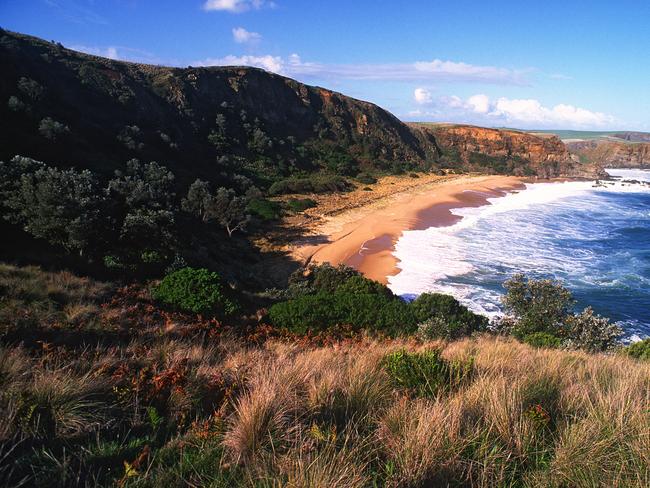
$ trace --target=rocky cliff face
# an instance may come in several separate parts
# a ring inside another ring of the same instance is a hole
[[[591,177],[598,176],[601,172],[597,166],[580,164],[570,153],[562,141],[554,136],[540,136],[512,130],[492,129],[463,125],[437,125],[417,124],[420,128],[433,134],[444,157],[451,161],[455,158],[460,160],[470,167],[484,165],[489,165],[499,172],[505,172],[522,175],[535,175],[545,178],[564,176],[580,176]]]
[[[639,142],[635,143],[606,140],[598,140],[594,141],[590,141],[568,142],[567,146],[571,152],[579,156],[582,161],[591,161],[604,167],[619,168],[650,168],[650,143]]]

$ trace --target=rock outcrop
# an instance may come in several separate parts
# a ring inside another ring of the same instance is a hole
[[[575,154],[583,161],[587,161],[592,162],[606,168],[650,168],[650,143],[640,142],[632,142],[616,141],[609,139],[601,139],[599,140],[568,142],[567,146],[571,152]]]
[[[603,174],[601,168],[596,165],[582,164],[572,156],[566,146],[558,137],[550,135],[546,136],[535,135],[515,130],[494,129],[465,125],[429,124],[413,124],[419,128],[433,134],[442,153],[448,163],[458,160],[471,167],[491,166],[498,172],[526,175],[534,175],[544,178],[551,178],[563,176],[596,177]]]

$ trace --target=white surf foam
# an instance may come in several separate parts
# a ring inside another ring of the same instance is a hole
[[[389,286],[395,294],[409,297],[432,291],[451,294],[475,311],[489,315],[498,313],[499,293],[480,287],[471,282],[494,273],[494,265],[505,271],[520,270],[524,272],[547,271],[581,276],[588,281],[597,279],[588,275],[593,257],[590,251],[576,250],[573,255],[558,257],[557,250],[536,247],[539,241],[549,241],[558,237],[565,239],[588,239],[571,226],[571,222],[556,221],[551,225],[542,225],[534,219],[544,219],[551,215],[555,206],[561,206],[566,198],[571,198],[572,207],[580,208],[584,201],[584,209],[591,211],[589,199],[574,198],[583,195],[587,197],[594,192],[629,192],[650,191],[648,187],[617,182],[606,182],[604,187],[589,181],[527,184],[525,190],[498,197],[488,199],[489,204],[481,207],[455,209],[451,212],[463,218],[452,226],[430,228],[423,230],[405,231],[396,244],[394,254],[399,261],[400,274],[389,277]],[[617,170],[615,174],[623,179],[650,179],[650,172],[640,173]],[[483,223],[498,227],[499,234],[497,239],[482,239],[484,229],[477,228]],[[522,221],[519,210],[540,209],[530,216],[530,221]],[[463,281],[463,277],[471,273],[472,279]],[[607,282],[607,276],[601,276],[600,280]]]

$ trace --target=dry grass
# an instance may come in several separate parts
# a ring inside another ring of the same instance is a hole
[[[25,476],[21,466],[28,466],[28,481],[45,486],[65,485],[71,476],[107,485],[122,477],[122,486],[279,486],[302,487],[419,486],[650,487],[650,364],[625,357],[531,348],[513,340],[486,336],[449,343],[422,343],[399,340],[381,342],[369,339],[323,347],[269,341],[258,347],[226,335],[218,339],[170,338],[160,325],[158,339],[135,339],[129,344],[66,349],[0,348],[0,443],[0,475]],[[438,347],[447,361],[473,362],[473,372],[467,381],[441,389],[431,398],[418,398],[414,392],[396,388],[383,362],[387,355],[398,350],[417,352]],[[62,282],[80,298],[85,285]],[[126,472],[124,462],[136,467]]]

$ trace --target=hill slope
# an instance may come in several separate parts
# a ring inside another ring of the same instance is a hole
[[[440,152],[436,137],[449,138],[425,125],[405,124],[376,105],[254,68],[245,67],[173,68],[115,61],[69,50],[60,45],[17,33],[0,30],[0,138],[0,160],[19,154],[62,166],[73,165],[106,174],[123,167],[127,159],[155,160],[171,168],[181,186],[199,177],[217,183],[227,184],[234,174],[242,174],[254,180],[259,187],[266,188],[273,182],[287,177],[323,171],[344,176],[354,176],[361,172],[391,172],[432,168],[440,164]],[[530,136],[539,151],[514,151],[504,167],[503,161],[487,158],[461,159],[452,162],[458,169],[558,176],[578,173],[582,170],[558,147]],[[472,152],[486,151],[490,157],[492,148],[479,145]],[[498,131],[498,137],[513,138]],[[553,167],[547,162],[562,163]]]
[[[36,38],[4,31],[0,35],[0,127],[1,131],[0,160],[19,154],[56,163],[83,166],[97,171],[112,172],[130,158],[159,161],[167,165],[177,176],[217,178],[220,171],[229,171],[233,165],[242,173],[264,180],[272,180],[301,171],[310,172],[323,168],[342,174],[356,174],[359,170],[389,168],[391,163],[398,162],[406,167],[422,167],[438,158],[435,140],[413,131],[388,112],[372,104],[257,69],[240,67],[170,68],[128,63],[82,54]],[[217,160],[226,155],[230,161]]]

